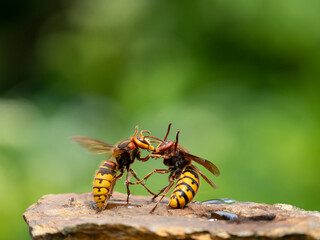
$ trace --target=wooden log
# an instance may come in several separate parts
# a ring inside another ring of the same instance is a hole
[[[306,211],[287,204],[276,204],[272,205],[249,202],[235,202],[231,204],[224,202],[215,201],[210,204],[190,203],[185,209],[172,209],[168,207],[168,199],[164,199],[153,214],[149,213],[155,203],[151,201],[151,197],[136,196],[130,195],[130,205],[125,205],[126,194],[114,193],[106,209],[99,213],[95,211],[91,193],[78,194],[68,193],[69,194],[47,195],[43,196],[38,202],[30,206],[23,215],[29,227],[32,239],[148,239],[156,240],[161,239],[320,239],[320,213],[316,211]]]

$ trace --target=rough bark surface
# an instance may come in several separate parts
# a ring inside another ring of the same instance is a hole
[[[172,209],[167,206],[169,199],[164,199],[153,214],[148,214],[154,205],[150,197],[130,196],[130,205],[125,205],[126,194],[114,193],[105,210],[98,214],[94,208],[91,193],[78,194],[70,193],[69,194],[47,195],[42,197],[39,201],[28,208],[23,216],[30,229],[30,234],[33,239],[151,239],[155,240],[160,239],[320,239],[320,213],[316,211],[306,211],[287,204],[277,204],[271,205],[249,202],[236,202],[229,204],[224,201],[213,201],[208,204],[190,203],[185,209]]]

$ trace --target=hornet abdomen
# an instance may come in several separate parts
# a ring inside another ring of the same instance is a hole
[[[100,211],[101,210],[102,210],[104,206],[106,201],[108,200],[108,196],[113,185],[113,184],[117,170],[118,167],[117,164],[111,161],[104,161],[101,165],[95,176],[93,186],[93,192],[94,200]]]
[[[199,176],[196,170],[192,167],[188,166],[182,173],[179,178],[176,185],[174,190],[170,198],[169,206],[173,208],[182,208],[186,206],[194,197],[196,194],[199,187]]]

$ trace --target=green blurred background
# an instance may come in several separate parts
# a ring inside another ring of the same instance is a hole
[[[319,107],[320,51],[320,1],[304,1],[148,1],[144,0],[96,1],[10,1],[1,7],[0,40],[0,209],[0,239],[29,239],[28,228],[22,218],[25,209],[46,194],[74,192],[79,193],[91,191],[94,173],[105,156],[87,154],[86,150],[71,142],[67,137],[75,135],[90,136],[113,144],[132,135],[137,124],[143,129],[149,129],[154,136],[163,137],[169,122],[173,123],[170,139],[174,139],[176,130],[180,129],[180,143],[192,153],[214,162],[220,169],[221,175],[218,179],[200,167],[220,188],[214,190],[203,180],[195,201],[226,197],[242,201],[292,204],[308,210],[320,210],[319,155],[320,111]],[[162,161],[153,159],[146,163],[137,162],[133,167],[141,178],[155,168],[162,168]],[[146,182],[152,190],[157,191],[167,184],[167,176],[155,175]],[[138,186],[130,188],[134,194],[148,195],[144,188]],[[126,192],[122,180],[117,183],[115,191]]]

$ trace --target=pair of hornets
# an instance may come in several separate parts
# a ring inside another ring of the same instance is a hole
[[[153,195],[152,201],[162,194],[161,197],[150,212],[154,212],[158,205],[172,187],[176,179],[178,179],[173,192],[170,198],[169,206],[173,208],[183,208],[193,199],[199,187],[199,174],[214,188],[216,188],[215,184],[200,171],[197,167],[193,165],[193,161],[202,165],[214,175],[219,176],[219,170],[214,164],[202,158],[192,155],[183,147],[178,144],[179,131],[176,132],[176,141],[171,141],[167,140],[168,135],[171,127],[170,123],[166,134],[163,140],[150,135],[143,136],[143,133],[151,133],[146,130],[140,131],[138,136],[138,127],[137,125],[134,135],[129,139],[122,141],[115,146],[92,138],[78,136],[72,137],[73,140],[90,151],[89,152],[98,154],[111,152],[112,156],[117,162],[108,160],[103,162],[100,167],[95,176],[93,186],[93,194],[95,202],[100,212],[106,207],[108,200],[112,194],[115,183],[126,173],[127,203],[129,202],[130,190],[128,185],[135,185],[140,184],[144,186],[149,193]],[[139,179],[131,166],[136,159],[140,161],[148,161],[149,157],[156,158],[163,158],[163,163],[169,169],[156,169],[146,175],[143,179]],[[162,174],[169,173],[169,184],[162,189],[158,194],[154,194],[144,183],[153,173],[160,173]],[[140,148],[149,151],[153,151],[145,157],[141,158]],[[134,183],[130,182],[130,173],[138,180]],[[158,143],[158,147],[153,147],[152,143]]]

